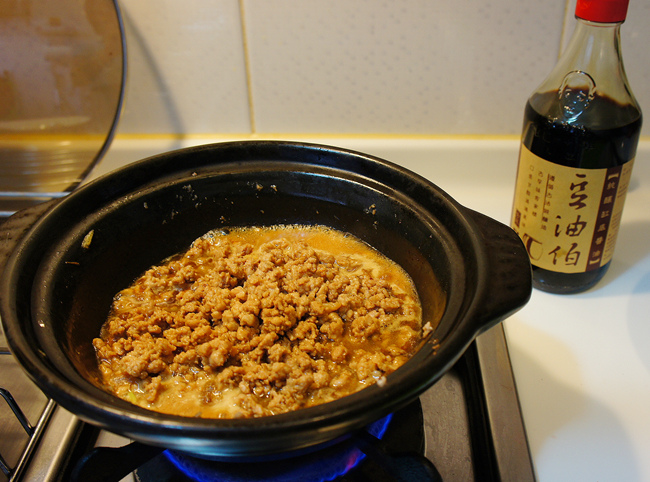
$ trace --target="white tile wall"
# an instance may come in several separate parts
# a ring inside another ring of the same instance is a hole
[[[119,0],[126,28],[130,67],[125,107],[120,124],[119,133],[284,136],[304,134],[385,135],[519,135],[525,100],[554,64],[566,34],[572,32],[575,0],[482,0],[274,0]],[[631,0],[628,19],[623,28],[623,50],[629,79],[644,111],[650,112],[650,63],[646,45],[650,45],[650,6],[646,0]]]
[[[127,82],[124,110],[119,126],[121,132],[179,134],[211,132],[220,133],[241,133],[250,131],[249,108],[239,5],[237,0],[126,0],[119,2],[127,39]]]

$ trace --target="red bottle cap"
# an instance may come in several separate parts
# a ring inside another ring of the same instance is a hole
[[[577,0],[575,15],[579,18],[593,22],[606,23],[615,23],[624,21],[626,18],[629,0]]]

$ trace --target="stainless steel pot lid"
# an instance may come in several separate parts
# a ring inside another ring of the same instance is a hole
[[[0,127],[0,200],[3,210],[21,208],[20,199],[28,199],[48,193],[62,195],[77,186],[108,147],[116,127],[123,97],[125,74],[125,46],[123,26],[116,0],[3,0],[0,5]]]

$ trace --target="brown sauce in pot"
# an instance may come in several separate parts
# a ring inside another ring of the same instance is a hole
[[[108,318],[94,344],[105,387],[117,396],[149,410],[192,417],[223,418],[268,416],[332,401],[375,383],[385,384],[385,377],[411,358],[422,337],[422,309],[412,281],[400,267],[360,240],[327,227],[278,226],[270,228],[239,228],[228,231],[214,231],[196,240],[189,250],[151,268],[132,285],[116,295]]]

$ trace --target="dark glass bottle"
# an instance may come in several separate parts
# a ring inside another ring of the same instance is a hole
[[[569,44],[551,73],[529,98],[525,109],[522,139],[512,219],[512,226],[526,244],[533,267],[533,283],[536,288],[555,293],[573,293],[583,291],[595,285],[604,275],[610,265],[626,192],[639,139],[642,120],[641,110],[630,89],[624,69],[620,49],[620,26],[625,18],[628,0],[578,0],[576,11],[577,26]]]

